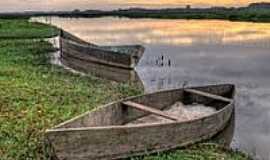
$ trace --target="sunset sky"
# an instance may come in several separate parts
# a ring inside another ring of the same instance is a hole
[[[16,11],[43,10],[72,10],[76,8],[83,9],[103,9],[105,10],[118,8],[135,7],[150,7],[154,8],[167,7],[181,7],[189,4],[196,7],[219,6],[242,6],[247,5],[254,2],[261,2],[262,0],[95,0],[55,0],[9,0],[3,1],[1,0],[0,5],[0,12],[5,12],[9,11],[12,12]],[[270,0],[264,0],[266,2],[270,2]]]

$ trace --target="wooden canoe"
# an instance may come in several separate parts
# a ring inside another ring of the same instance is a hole
[[[84,65],[88,63],[93,63],[113,67],[125,69],[134,69],[137,64],[143,55],[145,48],[140,45],[133,45],[111,46],[99,46],[95,44],[87,42],[67,32],[62,30],[60,33],[60,44],[61,54],[65,61],[72,61],[75,59],[83,61],[82,63],[78,63],[77,66]]]
[[[94,111],[86,113],[59,125],[52,129],[46,131],[45,136],[50,155],[55,157],[60,160],[82,160],[113,159],[126,158],[132,156],[141,155],[170,150],[205,140],[211,138],[224,128],[230,119],[234,109],[234,97],[235,89],[234,85],[225,84],[223,85],[218,85],[163,91],[130,98],[112,103],[98,108]],[[172,116],[163,112],[167,107],[178,101],[181,101],[184,105],[196,103],[213,107],[217,110],[209,115],[186,121],[178,121],[178,117]],[[148,123],[129,125],[130,123],[139,119],[153,114],[170,119],[170,122],[162,123]]]

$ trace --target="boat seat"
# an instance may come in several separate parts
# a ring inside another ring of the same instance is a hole
[[[184,89],[184,91],[190,93],[195,94],[206,97],[211,98],[217,100],[219,100],[225,102],[231,103],[232,101],[233,100],[225,97],[220,96],[205,92],[197,90],[191,89]]]
[[[179,118],[168,114],[163,112],[160,110],[150,107],[140,104],[130,101],[125,102],[121,103],[127,106],[132,107],[141,111],[142,111],[153,114],[158,116],[162,116],[161,117],[175,121],[179,121],[180,120]]]

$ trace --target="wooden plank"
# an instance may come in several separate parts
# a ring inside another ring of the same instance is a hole
[[[175,117],[171,115],[165,113],[159,110],[155,109],[151,107],[150,107],[140,104],[129,101],[125,102],[123,102],[124,105],[135,108],[136,109],[146,112],[159,116],[163,117],[167,119],[174,120],[172,121],[177,121],[180,119],[177,117]]]
[[[206,97],[222,101],[231,103],[232,101],[232,99],[227,98],[220,96],[205,92],[193,89],[185,89],[185,91],[190,93],[195,94]]]

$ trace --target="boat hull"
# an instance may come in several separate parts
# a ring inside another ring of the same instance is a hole
[[[49,143],[54,155],[60,160],[70,160],[109,159],[113,159],[126,158],[132,156],[149,154],[173,149],[209,139],[222,130],[230,119],[234,109],[234,101],[233,101],[215,113],[209,116],[194,120],[185,122],[177,122],[150,124],[128,125],[110,125],[110,123],[121,124],[125,123],[139,117],[145,116],[145,113],[137,111],[133,109],[121,108],[129,116],[125,118],[116,118],[119,117],[124,117],[112,108],[119,107],[119,101],[108,105],[101,108],[102,111],[97,110],[93,118],[99,125],[92,123],[90,126],[82,127],[88,121],[85,118],[87,114],[83,115],[56,127],[55,129],[49,130],[46,133],[47,142]],[[192,101],[196,100],[197,102],[204,101],[206,97],[194,96],[182,99],[188,95],[185,91],[180,89],[181,90],[167,91],[126,99],[138,102],[146,102],[149,104],[158,103],[157,108],[162,109],[165,105],[169,104],[179,96],[182,101]],[[195,89],[218,93],[218,92],[213,85],[212,88],[197,88]],[[107,116],[101,117],[105,112],[115,112]],[[164,99],[165,94],[166,95],[171,97],[168,100]],[[222,89],[222,87],[215,87],[218,89]],[[111,122],[113,118],[115,122]],[[101,126],[106,124],[108,126]],[[231,94],[234,94],[232,90]]]
[[[143,88],[143,84],[135,70],[131,70],[122,68],[118,68],[106,65],[96,63],[87,61],[84,60],[73,56],[69,54],[63,54],[60,59],[62,64],[71,68],[77,71],[79,71],[86,74],[90,74],[94,75],[98,77],[102,77],[102,78],[118,82],[134,84],[140,88]]]
[[[109,66],[119,68],[130,69],[134,69],[143,55],[145,49],[143,46],[139,45],[134,45],[112,46],[98,46],[94,44],[86,42],[75,36],[70,34],[70,33],[63,31],[61,31],[60,38],[60,43],[61,55],[68,55],[65,57],[70,57],[72,54],[73,58],[84,59],[85,62],[95,63]]]

